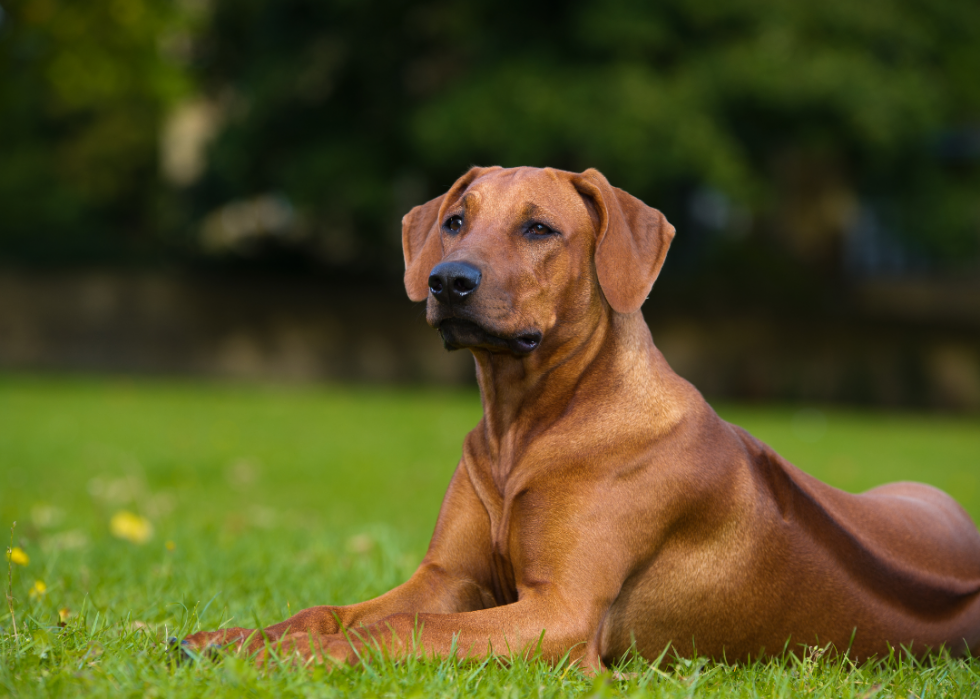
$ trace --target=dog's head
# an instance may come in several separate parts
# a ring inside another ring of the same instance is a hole
[[[641,308],[660,270],[675,230],[660,212],[607,182],[606,178],[594,168],[578,174],[551,168],[471,168],[447,193],[413,209],[403,219],[403,249],[406,263],[405,284],[409,297],[416,302],[427,298],[427,322],[440,331],[447,348],[477,348],[523,356],[534,351],[562,328],[571,331],[597,312],[635,313]]]

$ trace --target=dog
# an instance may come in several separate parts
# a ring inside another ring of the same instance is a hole
[[[374,651],[398,658],[416,654],[474,658],[535,653],[552,662],[567,657],[592,673],[635,653],[650,661],[670,652],[739,661],[820,644],[859,660],[884,656],[901,646],[919,656],[943,648],[960,657],[980,648],[980,534],[969,516],[949,495],[922,483],[890,483],[856,495],[837,490],[800,471],[747,432],[720,419],[693,386],[673,372],[657,349],[640,310],[662,266],[675,230],[660,212],[612,185],[595,169],[576,174],[551,168],[471,168],[446,194],[413,209],[403,219],[405,286],[411,300],[426,303],[426,317],[448,348],[473,352],[484,416],[466,437],[424,560],[408,581],[375,599],[347,606],[316,606],[259,632],[238,628],[196,633],[181,643],[190,654],[221,645],[258,652],[260,662],[273,647],[309,662],[354,663]]]

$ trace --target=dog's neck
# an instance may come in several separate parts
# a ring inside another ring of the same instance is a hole
[[[655,347],[648,327],[640,311],[629,315],[607,312],[599,314],[593,321],[549,345],[542,344],[541,351],[522,357],[473,349],[484,411],[482,435],[496,472],[495,478],[501,486],[526,444],[576,407],[576,393],[585,390],[591,397],[589,410],[595,410],[596,397],[611,410],[628,409],[640,392],[644,402],[656,402],[664,406],[665,423],[671,421],[669,409],[673,380],[678,380]]]

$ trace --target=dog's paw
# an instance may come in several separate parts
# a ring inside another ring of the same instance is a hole
[[[186,639],[182,640],[171,636],[168,640],[168,649],[171,655],[172,661],[174,661],[179,665],[195,661],[201,659],[203,655],[197,648]]]
[[[206,658],[211,659],[216,659],[222,650],[239,651],[250,636],[254,634],[254,630],[239,628],[232,628],[212,632],[204,631],[198,632],[180,640],[173,638],[169,639],[170,648],[177,658],[178,662],[194,661]]]

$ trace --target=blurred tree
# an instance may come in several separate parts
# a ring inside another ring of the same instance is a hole
[[[956,148],[956,139],[980,129],[980,7],[969,0],[827,0],[817,3],[788,0],[665,0],[579,0],[562,4],[476,0],[470,2],[215,0],[211,22],[199,43],[200,76],[212,95],[228,104],[229,119],[210,156],[210,168],[196,195],[207,206],[268,191],[284,192],[305,215],[311,240],[326,258],[397,261],[397,222],[408,207],[440,192],[471,163],[554,165],[575,170],[599,166],[613,182],[693,224],[751,240],[753,235],[774,238],[787,253],[829,272],[840,268],[846,234],[860,224],[870,206],[878,224],[933,259],[975,254],[980,239],[978,144]]]
[[[682,228],[674,261],[688,255],[702,270],[715,257],[769,260],[774,253],[824,276],[853,269],[880,269],[886,256],[900,270],[909,256],[945,263],[977,255],[980,231],[980,5],[970,0],[824,0],[818,3],[793,0],[573,0],[563,3],[469,0],[212,0],[193,5],[208,18],[190,40],[186,32],[188,8],[158,0],[101,0],[57,6],[54,0],[28,0],[13,8],[0,36],[0,148],[1,250],[109,249],[123,239],[157,250],[164,230],[170,241],[268,253],[268,239],[334,266],[385,264],[394,275],[399,264],[397,223],[408,208],[444,190],[469,164],[548,165],[576,170],[598,166],[616,184],[660,207]],[[172,155],[163,158],[170,185],[160,185],[155,147],[161,129]],[[191,57],[187,73],[170,57],[174,44]],[[186,93],[191,78],[202,93]]]
[[[157,158],[159,130],[168,105],[188,90],[190,83],[176,55],[181,48],[174,43],[187,20],[170,0],[88,0],[82,3],[59,0],[25,0],[5,3],[6,13],[0,26],[0,258],[49,262],[130,258],[134,255],[159,255],[159,241],[153,219],[159,195]]]

